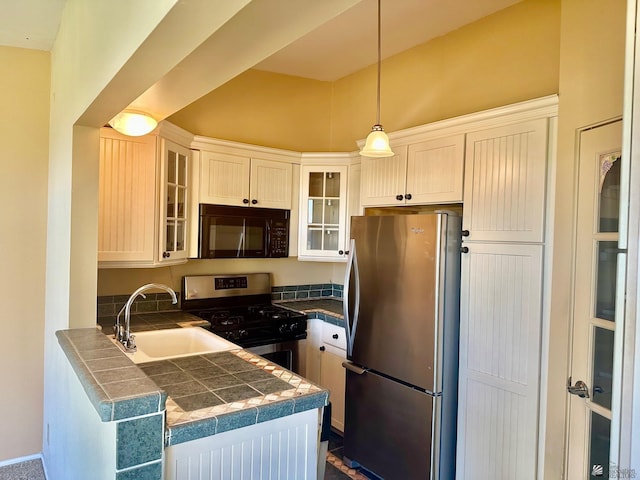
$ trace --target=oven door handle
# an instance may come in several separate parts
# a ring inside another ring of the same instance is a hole
[[[348,257],[343,289],[343,314],[345,322],[346,337],[347,343],[347,355],[350,357],[352,353],[359,315],[360,295],[360,284],[357,257],[355,240],[351,238],[350,245],[350,249]],[[353,320],[350,316],[350,281],[353,273],[355,281],[354,303]]]

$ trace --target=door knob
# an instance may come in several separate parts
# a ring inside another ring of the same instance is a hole
[[[572,386],[571,383],[571,378],[569,378],[567,386],[567,390],[570,394],[579,396],[581,398],[589,398],[589,390],[587,385],[583,381],[579,380]]]

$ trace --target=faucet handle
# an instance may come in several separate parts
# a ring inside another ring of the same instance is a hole
[[[135,335],[131,334],[130,334],[124,345],[128,351],[136,351],[137,349],[135,341]]]

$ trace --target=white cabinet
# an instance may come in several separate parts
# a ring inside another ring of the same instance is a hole
[[[344,328],[333,324],[324,323],[323,327],[320,363],[320,385],[326,388],[330,391],[330,399],[332,406],[331,423],[333,427],[340,431],[344,431],[345,397],[346,370],[341,364],[346,358],[346,336]]]
[[[544,222],[546,170],[548,152],[547,141],[548,119],[542,118],[484,130],[468,134],[466,150],[463,229],[470,232],[468,240],[476,241],[543,242]]]
[[[298,255],[300,259],[316,259],[332,261],[341,257],[346,257],[345,253],[347,198],[347,166],[313,166],[301,165],[301,185],[300,192],[301,196],[299,212],[300,223],[299,238],[299,250]]]
[[[291,209],[292,179],[292,164],[288,163],[239,155],[208,151],[201,151],[200,189],[199,202],[202,203],[287,209]]]
[[[463,183],[464,151],[465,137],[463,133],[440,138],[430,139],[406,145],[394,146],[395,156],[384,158],[362,158],[362,174],[361,197],[362,206],[386,206],[443,203],[458,203],[462,201]]]
[[[190,149],[155,134],[139,137],[131,137],[120,134],[109,128],[101,128],[100,140],[98,247],[98,267],[104,268],[151,267],[185,262],[189,216],[188,214]]]
[[[361,167],[357,154],[336,153],[332,154],[326,153],[321,154],[303,153],[300,170],[298,260],[327,261],[346,261],[348,252],[350,216],[361,214],[360,199],[360,189]]]

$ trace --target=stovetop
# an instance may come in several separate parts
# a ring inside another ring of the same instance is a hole
[[[208,275],[202,276],[189,276],[183,278],[182,309],[211,323],[210,329],[212,332],[237,344],[244,348],[306,338],[306,314],[275,305],[270,302],[270,274],[247,274],[219,276]]]

